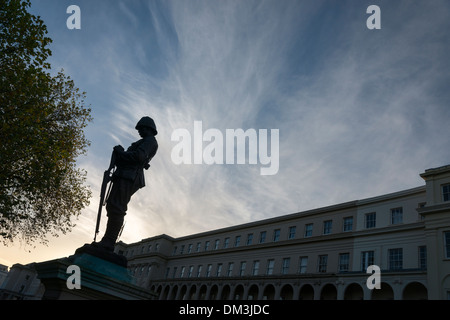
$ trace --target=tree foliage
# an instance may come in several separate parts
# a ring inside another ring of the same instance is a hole
[[[76,167],[76,158],[86,152],[89,142],[85,137],[83,130],[92,119],[90,114],[91,110],[84,105],[85,93],[81,93],[72,80],[61,71],[55,77],[50,74],[50,65],[46,59],[52,54],[48,47],[52,40],[46,36],[47,30],[44,21],[26,11],[30,5],[30,0],[0,0],[0,191],[0,237],[5,245],[18,237],[29,244],[37,240],[46,244],[48,234],[55,236],[70,231],[74,226],[72,218],[78,216],[83,208],[88,205],[91,192],[85,184],[86,172]]]

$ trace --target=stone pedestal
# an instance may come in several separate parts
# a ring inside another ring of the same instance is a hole
[[[112,262],[91,253],[84,246],[84,250],[77,250],[76,254],[67,258],[63,258],[35,264],[37,269],[38,277],[45,287],[45,292],[42,299],[45,300],[148,300],[154,298],[155,294],[146,289],[135,285],[132,277],[126,267],[126,258],[123,266],[123,261],[118,263]],[[70,289],[67,283],[67,279],[71,276],[71,279],[77,275],[68,270],[69,266],[79,266],[79,278],[80,289]]]

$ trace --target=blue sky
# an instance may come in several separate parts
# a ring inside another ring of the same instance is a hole
[[[86,156],[78,158],[78,166],[86,170],[93,195],[90,206],[84,210],[72,232],[49,242],[49,247],[24,248],[18,245],[0,249],[0,263],[8,265],[53,259],[72,254],[76,248],[92,241],[102,173],[108,165],[112,147],[118,143],[126,147],[139,138],[133,126],[144,115],[152,116],[158,127],[159,150],[146,174],[147,186],[131,198],[122,241],[132,242],[164,233],[176,237],[402,190],[425,184],[418,174],[429,168],[449,164],[450,76],[450,5],[448,1],[378,1],[287,0],[249,1],[212,0],[206,1],[33,0],[31,12],[42,17],[53,40],[51,63],[54,73],[62,68],[86,94],[94,119],[85,132],[92,144]],[[194,121],[202,121],[204,129],[279,129],[279,172],[274,176],[261,176],[258,165],[175,165],[169,156],[176,143],[170,140],[172,132],[178,128],[193,130]],[[81,8],[81,30],[70,30],[66,28],[67,6],[75,4]],[[381,30],[368,30],[366,8],[373,3],[381,8]]]

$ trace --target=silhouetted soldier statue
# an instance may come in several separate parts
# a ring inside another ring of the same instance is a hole
[[[108,219],[105,233],[102,239],[97,245],[109,251],[113,251],[115,243],[122,227],[128,204],[132,196],[136,191],[145,186],[144,174],[143,170],[149,168],[149,163],[156,153],[158,148],[157,142],[155,138],[157,131],[155,123],[152,118],[147,116],[140,119],[135,128],[137,129],[142,139],[135,142],[125,151],[123,147],[119,145],[114,147],[113,156],[115,164],[117,168],[112,176],[112,187],[106,202],[106,207]]]

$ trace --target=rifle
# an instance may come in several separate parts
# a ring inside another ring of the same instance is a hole
[[[110,164],[108,168],[104,173],[103,178],[100,195],[100,199],[97,218],[95,233],[94,238],[94,242],[96,241],[96,237],[99,232],[102,209],[102,208],[106,203],[108,199],[112,187],[113,181],[112,183],[112,178],[115,171],[116,161],[115,151],[113,151],[111,157],[111,159]],[[106,191],[108,184],[109,182],[109,187],[107,193]]]

